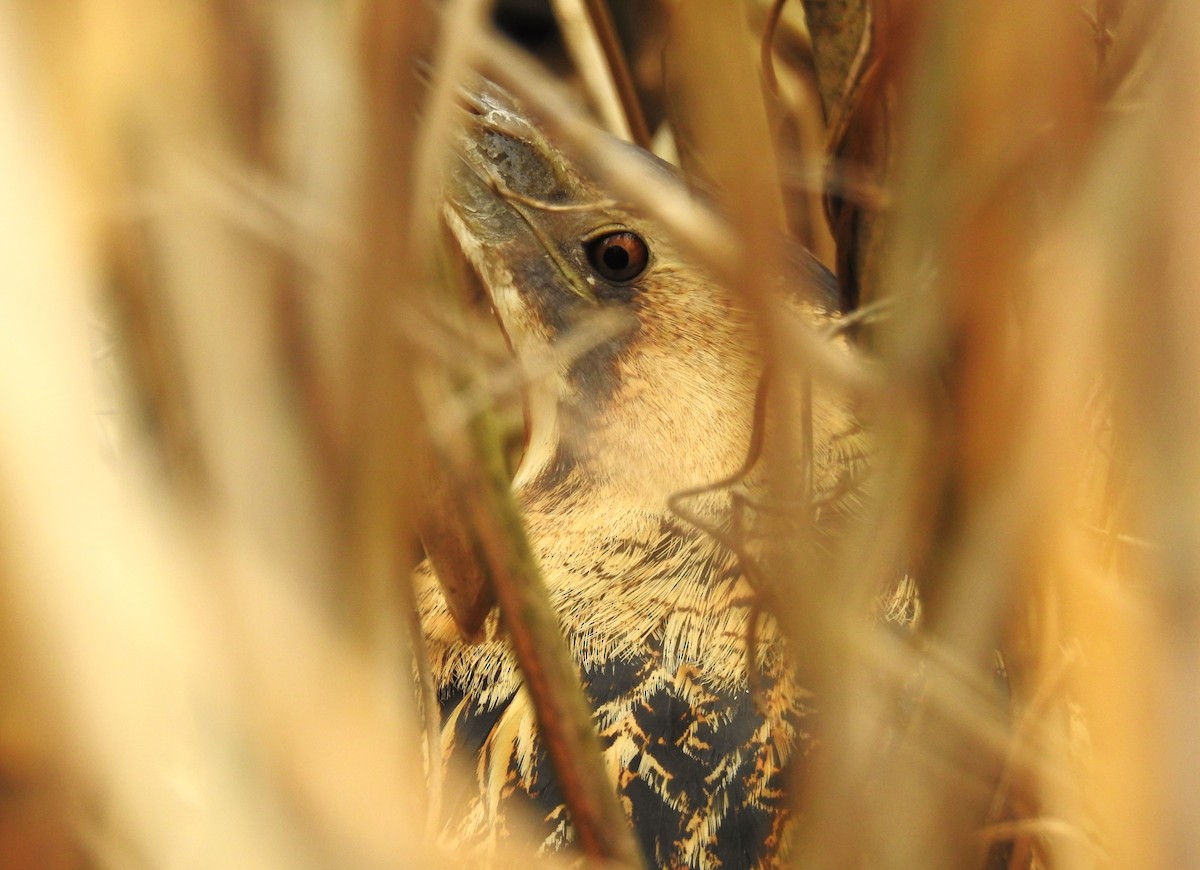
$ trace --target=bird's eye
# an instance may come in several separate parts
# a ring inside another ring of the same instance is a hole
[[[587,243],[586,250],[589,263],[596,272],[606,280],[619,283],[633,280],[645,270],[649,257],[649,251],[646,244],[639,236],[627,231],[618,231],[601,236]]]

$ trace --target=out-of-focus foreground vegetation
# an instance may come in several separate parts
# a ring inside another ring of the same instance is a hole
[[[567,85],[618,132],[627,119],[587,27],[586,3],[557,2],[559,20],[577,22],[575,42],[540,44],[542,68],[515,62],[481,2],[410,3],[399,0],[10,0],[0,5],[0,867],[457,867],[424,833],[439,787],[425,783],[426,728],[409,570],[417,559],[428,448],[490,398],[478,390],[454,399],[427,386],[470,350],[470,336],[436,305],[437,185],[455,84],[479,67],[553,114]],[[664,1],[613,4],[646,125],[643,137],[721,195],[731,248],[768,253],[780,225],[840,272],[864,353],[837,372],[875,432],[874,482],[862,515],[819,573],[776,569],[798,651],[822,705],[821,757],[797,787],[796,867],[977,867],[991,842],[1012,841],[1011,867],[1135,869],[1193,866],[1200,853],[1200,243],[1200,15],[1170,0],[895,0],[793,3]],[[876,625],[864,604],[899,573],[919,587],[922,611],[910,635]],[[763,343],[781,370],[812,366],[803,341],[767,334]]]

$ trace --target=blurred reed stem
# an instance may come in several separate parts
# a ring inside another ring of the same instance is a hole
[[[805,532],[786,539],[770,573],[803,675],[820,700],[822,749],[796,787],[801,816],[793,866],[980,867],[993,841],[1014,841],[990,860],[1045,870],[1182,867],[1195,863],[1200,766],[1193,744],[1200,717],[1196,524],[1200,487],[1195,161],[1200,139],[1199,28],[1187,5],[1146,0],[885,3],[805,2],[806,33],[790,7],[699,2],[667,6],[667,124],[693,184],[716,194],[721,212],[628,169],[619,153],[602,153],[562,89],[482,26],[487,4],[410,5],[382,0],[164,3],[24,0],[0,10],[0,406],[0,864],[7,866],[456,866],[462,859],[428,846],[424,766],[438,754],[429,686],[420,720],[412,654],[421,652],[410,573],[425,499],[422,477],[440,447],[418,379],[445,364],[404,337],[438,284],[436,182],[456,89],[477,65],[513,91],[623,198],[638,202],[685,251],[740,293],[761,322],[761,347],[803,422],[806,385],[827,379],[854,394],[876,441],[865,509],[831,551],[810,556]],[[864,352],[849,360],[808,328],[777,316],[769,289],[782,271],[788,232],[837,261],[847,299],[863,303]],[[484,475],[478,520],[504,573],[533,578],[486,414],[468,434]],[[806,491],[804,423],[772,448],[773,487],[792,505]],[[921,587],[921,619],[906,633],[874,624],[875,600],[906,573]],[[820,222],[813,190],[796,202],[787,186],[820,175],[815,142],[828,144],[832,237]],[[597,812],[591,852],[636,862],[611,809]],[[586,718],[560,651],[556,684],[538,696],[548,723],[558,702],[575,704],[572,729]],[[116,383],[109,452],[97,450],[97,381]],[[625,112],[636,118],[611,32],[595,27]],[[585,741],[559,749],[559,764],[596,760]],[[506,620],[521,639],[519,589],[506,588]],[[431,93],[418,74],[436,43]],[[90,324],[115,341],[97,353]],[[662,64],[635,54],[631,73]]]

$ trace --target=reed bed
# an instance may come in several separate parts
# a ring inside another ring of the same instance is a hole
[[[502,449],[518,430],[521,376],[453,282],[436,202],[458,88],[479,70],[515,92],[572,150],[596,152],[587,116],[660,151],[713,194],[717,212],[648,186],[611,154],[590,154],[615,194],[636,201],[758,312],[763,350],[784,383],[821,378],[852,395],[872,439],[871,483],[843,538],[814,561],[793,522],[764,568],[805,680],[820,700],[820,753],[793,789],[800,823],[788,861],[797,868],[1184,868],[1200,858],[1200,274],[1200,21],[1184,3],[943,0],[764,2],[556,3],[566,41],[535,59],[494,32],[486,2],[11,0],[0,8],[0,867],[463,867],[428,834],[444,794],[426,762],[439,753],[410,576],[430,522],[493,528],[508,564],[528,564],[503,486]],[[770,293],[788,235],[839,271],[857,351],[852,361],[828,353],[823,336],[776,315]],[[796,501],[799,432],[773,450],[775,496]],[[592,855],[627,858],[618,833],[602,829]],[[501,845],[500,866],[533,860]],[[447,506],[445,480],[467,481]]]

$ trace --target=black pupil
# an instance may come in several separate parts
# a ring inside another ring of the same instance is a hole
[[[649,252],[643,240],[633,233],[626,231],[609,232],[584,244],[588,263],[598,276],[612,283],[625,283],[633,280],[645,270],[648,264]]]
[[[603,253],[603,260],[606,266],[615,271],[619,271],[627,267],[630,261],[630,257],[627,251],[621,245],[613,244],[605,249]]]

